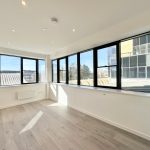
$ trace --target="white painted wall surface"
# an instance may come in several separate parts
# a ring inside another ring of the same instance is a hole
[[[48,98],[48,92],[50,91],[47,91],[47,81],[46,79],[45,83],[30,84],[22,85],[13,86],[9,86],[1,87],[0,85],[0,109],[9,107],[18,105],[35,101],[46,99]],[[46,59],[48,56],[36,53],[27,52],[23,51],[20,51],[12,49],[4,48],[0,47],[0,53],[3,54],[14,55],[19,56],[30,57],[28,58]],[[18,100],[17,97],[17,93],[20,92],[29,92],[27,91],[31,91],[35,92],[35,96],[32,98],[22,100]],[[46,65],[46,70],[49,71],[47,66],[47,62]],[[46,74],[47,76],[47,73]]]
[[[144,94],[134,95],[134,92],[129,92],[129,94],[119,91],[110,90],[92,89],[84,87],[71,86],[59,84],[55,84],[53,82],[50,86],[50,98],[61,103],[66,103],[71,107],[94,117],[121,128],[133,133],[142,137],[150,140],[150,97],[146,96],[141,96]]]
[[[42,100],[47,98],[46,87],[47,89],[47,84],[45,83],[37,83],[37,84],[21,85],[16,86],[0,87],[0,109],[9,107],[18,105],[27,103],[35,101]],[[17,93],[20,92],[29,92],[27,91],[31,91],[35,92],[35,96],[32,98],[20,100],[17,99]]]

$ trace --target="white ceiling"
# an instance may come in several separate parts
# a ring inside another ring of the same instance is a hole
[[[132,28],[131,29],[131,25],[135,30],[132,32],[141,32],[142,26],[146,30],[150,30],[150,21],[149,17],[144,19],[139,24],[138,19],[142,19],[144,14],[150,15],[150,0],[26,0],[28,6],[24,7],[21,4],[21,0],[0,0],[0,47],[4,47],[14,49],[33,52],[49,54],[57,51],[75,49],[86,48],[86,46],[80,46],[83,44],[90,46],[95,45],[106,42],[106,37],[108,38],[109,36],[108,34],[105,38],[102,34],[105,31],[110,31],[107,30],[113,27],[118,25],[122,23],[121,28],[122,30],[125,25],[128,26],[129,31],[125,30],[122,32],[117,31],[121,36],[126,36]],[[58,24],[53,24],[50,20],[51,17],[58,17]],[[92,39],[92,35],[96,35],[98,32],[102,37],[95,41],[96,37]],[[134,22],[137,26],[133,26],[126,21]],[[47,28],[47,31],[42,31],[41,28]],[[76,28],[76,32],[72,32],[72,28]],[[136,17],[138,24],[134,21]],[[12,29],[15,29],[15,32],[12,32]],[[101,39],[104,37],[105,41]],[[91,35],[91,39],[89,38]]]

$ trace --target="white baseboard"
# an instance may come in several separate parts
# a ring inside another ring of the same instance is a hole
[[[68,106],[78,111],[88,115],[102,121],[114,126],[126,131],[138,136],[147,140],[150,141],[150,136],[146,134],[133,129],[131,129],[122,125],[112,121],[104,118],[105,117],[98,116],[89,112],[88,112],[84,110],[82,110],[73,106],[69,105]]]

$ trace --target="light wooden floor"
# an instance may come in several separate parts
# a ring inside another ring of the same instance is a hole
[[[32,103],[6,109],[0,111],[0,150],[150,150],[150,142],[147,141],[105,123],[74,110],[65,106],[58,106],[54,104],[50,101],[42,101],[38,102]]]

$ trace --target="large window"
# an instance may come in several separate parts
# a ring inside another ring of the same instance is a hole
[[[77,84],[77,55],[71,55],[73,56],[69,56],[68,59],[69,73],[69,84]]]
[[[59,81],[63,83],[66,83],[66,59],[64,58],[62,59],[60,59],[59,62]]]
[[[38,62],[39,76],[39,82],[45,82],[46,80],[46,74],[45,69],[46,65],[45,64],[45,60],[39,60]]]
[[[65,83],[81,85],[87,86],[91,86],[109,88],[113,88],[129,90],[135,91],[146,92],[150,92],[150,33],[145,33],[135,37],[111,43],[98,47],[93,48],[92,50],[88,50],[81,52],[55,60],[56,63],[56,71],[54,75],[54,64],[53,67],[53,82],[57,81]],[[54,81],[54,80],[58,75],[59,79]],[[57,69],[59,71],[57,74]],[[58,60],[59,64],[57,64]]]
[[[80,84],[82,85],[93,86],[93,81],[94,83],[93,78],[93,50],[89,50],[91,51],[84,52],[80,54]]]
[[[149,35],[143,35],[132,39],[121,42],[121,48],[122,70],[122,88],[124,89],[138,91],[150,92],[150,72],[149,70],[150,66],[149,41]]]
[[[116,69],[117,65],[116,50],[116,45],[112,46],[104,48],[98,49],[98,55],[97,53],[98,60],[97,77],[98,78],[97,82],[98,86],[106,86],[115,87],[117,86],[116,73],[117,67]]]
[[[0,86],[5,86],[22,84],[35,83],[40,82],[44,82],[46,81],[45,70],[45,60],[43,59],[35,59],[22,57],[9,55],[1,54],[0,55]]]
[[[23,83],[36,83],[37,81],[37,74],[36,76],[37,72],[36,61],[37,60],[31,59],[24,58],[23,61]]]
[[[53,60],[52,63],[52,74],[53,82],[57,82],[57,60]]]
[[[19,57],[9,56],[4,55],[0,55],[0,85],[13,85],[20,84],[21,82],[21,66],[20,63],[21,65],[20,61],[21,62]]]

